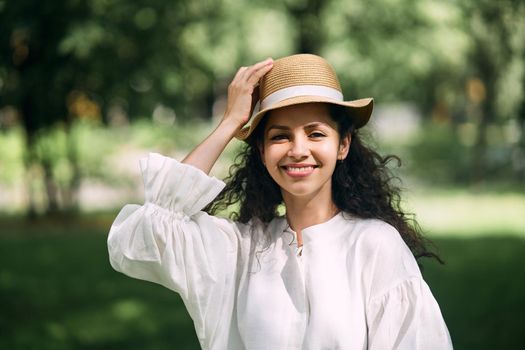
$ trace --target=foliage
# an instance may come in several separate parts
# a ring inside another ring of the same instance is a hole
[[[430,184],[457,183],[465,183],[470,174],[469,168],[468,151],[467,147],[462,143],[452,128],[447,125],[437,125],[433,124],[426,127],[417,137],[417,138],[409,148],[410,163],[409,164],[411,173]]]
[[[84,120],[75,122],[68,133],[59,125],[39,132],[39,139],[35,144],[35,151],[41,159],[47,159],[55,180],[58,199],[62,202],[67,194],[68,183],[73,179],[74,171],[68,159],[68,148],[72,139],[77,145],[77,153],[78,169],[86,186],[83,190],[93,184],[109,187],[122,191],[133,192],[136,187],[137,163],[138,157],[152,151],[180,157],[207,135],[213,125],[209,122],[196,120],[190,123],[179,121],[169,124],[162,121],[153,122],[146,120],[136,120],[126,127],[107,127],[98,122]],[[45,186],[42,177],[36,175],[32,177],[24,175],[24,138],[22,128],[13,128],[0,134],[0,188],[6,188],[0,211],[7,212],[20,212],[22,197],[29,188],[38,191]],[[45,206],[45,198],[35,196],[35,211],[42,212]],[[223,155],[231,158],[235,148],[233,143]],[[223,166],[216,167],[221,176],[226,172]],[[6,198],[11,198],[7,203]]]
[[[0,129],[10,128],[18,123],[7,117],[7,110],[13,110],[24,130],[24,165],[28,178],[41,177],[49,209],[62,210],[55,187],[66,187],[71,206],[75,208],[75,195],[85,174],[80,163],[83,145],[75,134],[77,120],[89,120],[115,126],[126,125],[130,119],[147,118],[160,113],[161,118],[183,121],[220,116],[228,83],[238,67],[269,56],[278,57],[297,52],[310,52],[325,55],[339,73],[347,99],[374,95],[378,104],[390,101],[413,101],[425,118],[448,123],[454,128],[467,124],[474,125],[474,142],[467,150],[469,163],[460,166],[471,170],[447,177],[454,181],[459,176],[473,183],[489,179],[493,170],[490,137],[490,128],[505,129],[513,120],[517,136],[498,149],[496,157],[510,165],[509,171],[519,182],[525,179],[525,55],[525,3],[517,0],[492,1],[374,0],[368,2],[332,0],[242,1],[223,0],[166,2],[161,0],[117,1],[98,0],[86,2],[70,0],[60,2],[0,1]],[[66,143],[66,155],[57,173],[53,155],[64,152],[50,149]],[[45,140],[52,134],[59,139],[49,142]]]
[[[448,184],[467,185],[477,178],[479,174],[473,173],[473,163],[476,156],[475,148],[476,126],[471,123],[465,123],[454,129],[453,125],[441,123],[427,122],[415,138],[406,146],[409,171],[410,175],[417,177],[428,185],[441,185]],[[490,128],[491,133],[487,137],[490,147],[484,156],[484,182],[502,183],[512,181],[515,171],[512,158],[513,152],[513,146],[506,141],[507,136],[499,128]]]
[[[21,128],[18,128],[6,133],[0,133],[0,168],[2,169],[0,172],[0,184],[12,185],[17,181],[15,180],[22,178],[24,174],[22,160],[24,146],[23,145],[23,137]]]

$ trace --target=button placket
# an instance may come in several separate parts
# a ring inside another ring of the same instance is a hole
[[[304,299],[305,313],[305,317],[303,321],[304,322],[303,326],[306,332],[306,330],[310,313],[310,301],[308,296],[307,279],[305,272],[305,266],[307,262],[302,255],[304,244],[300,247],[297,247],[297,233],[288,226],[285,231],[292,235],[292,239],[289,244],[290,249],[294,252],[295,261],[297,262],[297,266],[300,272],[303,284]]]
[[[292,239],[290,243],[288,245],[293,249],[294,253],[294,254],[298,259],[300,262],[302,256],[303,246],[298,247],[297,233],[294,231],[288,226],[285,230],[287,232],[291,234],[292,235]]]

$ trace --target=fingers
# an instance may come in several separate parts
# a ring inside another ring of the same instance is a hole
[[[237,72],[236,75],[235,75],[233,80],[239,79],[241,75],[245,72],[248,67],[240,67]]]
[[[265,60],[257,63],[249,67],[243,71],[242,76],[248,83],[252,85],[256,85],[259,80],[272,68],[273,64],[273,59],[269,58]]]
[[[273,64],[273,60],[270,58],[267,59],[262,61],[261,61],[249,67],[248,68],[248,69],[243,72],[246,74],[250,74],[250,75],[259,70],[268,66],[272,66],[270,65]]]
[[[231,120],[242,126],[246,124],[249,120],[253,110],[259,98],[259,89],[257,86],[259,79],[265,75],[273,66],[273,60],[270,58],[248,67],[240,67],[236,73],[234,78],[228,87],[228,104],[223,120]]]
[[[232,82],[236,82],[242,84],[246,81],[252,88],[256,85],[260,78],[270,70],[273,64],[273,60],[270,58],[259,62],[249,67],[240,67],[235,76]]]
[[[249,67],[245,67],[245,66],[239,68],[234,78],[234,79],[238,78],[247,72],[251,74],[254,70],[257,70],[266,65],[273,62],[274,61],[270,58],[267,59],[259,62]],[[246,77],[249,78],[249,77],[250,76]]]

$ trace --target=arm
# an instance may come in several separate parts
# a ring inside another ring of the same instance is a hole
[[[271,69],[273,62],[270,58],[252,66],[240,68],[229,86],[228,95],[228,105],[224,116],[217,128],[180,163],[172,159],[153,154],[146,159],[141,160],[141,168],[144,180],[146,199],[145,206],[125,206],[112,226],[108,241],[112,265],[118,270],[136,277],[160,283],[178,292],[182,295],[186,295],[184,279],[177,274],[173,274],[169,270],[183,267],[184,261],[181,257],[191,258],[181,243],[171,247],[166,242],[186,235],[185,244],[194,238],[199,245],[221,236],[208,232],[210,228],[215,231],[220,227],[220,219],[205,215],[199,211],[216,197],[224,187],[223,183],[207,175],[226,146],[240,128],[249,120],[257,95],[254,91],[255,86],[261,77]],[[173,261],[161,261],[166,255],[165,249],[172,249],[179,252],[179,257],[175,257]],[[146,262],[158,271],[152,272],[152,269],[141,269]],[[202,233],[202,237],[198,237],[197,233]],[[190,234],[186,234],[185,227]],[[197,246],[192,243],[191,248]]]
[[[271,67],[271,59],[247,68],[240,68],[230,86],[228,96],[228,108],[219,126],[194,150],[187,156],[182,164],[173,159],[151,153],[147,159],[142,159],[140,165],[144,182],[146,199],[144,205],[126,205],[115,219],[108,237],[109,260],[114,269],[132,277],[158,283],[180,294],[194,322],[198,337],[203,348],[219,347],[226,340],[218,338],[225,332],[224,327],[228,327],[234,306],[237,263],[242,226],[223,219],[210,216],[201,210],[215,198],[224,187],[224,183],[207,175],[221,153],[237,131],[249,120],[252,104],[254,87],[257,82]]]
[[[193,166],[208,174],[220,155],[236,133],[248,122],[255,104],[258,98],[258,91],[255,87],[259,80],[272,68],[273,62],[270,58],[266,60],[259,62],[250,67],[241,67],[231,83],[228,90],[228,103],[225,115],[215,130],[185,158],[182,162]]]
[[[142,159],[140,164],[145,187],[145,203],[141,205],[125,205],[113,223],[108,238],[109,261],[114,269],[131,277],[145,280],[160,284],[180,294],[193,321],[202,347],[208,349],[221,342],[220,336],[233,316],[238,255],[242,226],[223,219],[210,216],[201,211],[224,187],[224,183],[205,174],[200,170],[159,154],[150,154],[148,158]]]

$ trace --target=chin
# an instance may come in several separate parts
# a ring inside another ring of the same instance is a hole
[[[305,184],[296,184],[294,185],[290,185],[283,187],[281,185],[281,190],[295,197],[303,197],[311,195],[315,193],[317,191],[313,191],[311,185]]]

